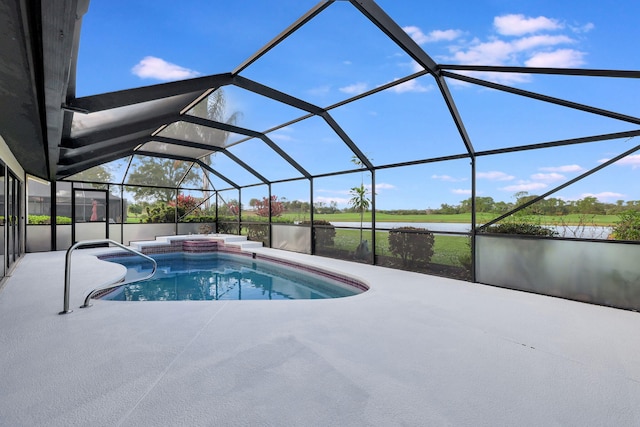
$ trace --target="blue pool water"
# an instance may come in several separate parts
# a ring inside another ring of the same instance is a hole
[[[122,286],[103,296],[102,299],[126,301],[223,300],[267,300],[340,298],[357,294],[362,290],[344,283],[307,272],[268,262],[230,254],[216,253],[195,255],[191,254],[176,253],[152,256],[158,264],[156,274],[152,278]],[[104,260],[119,263],[127,267],[126,280],[142,277],[151,272],[152,267],[150,262],[138,257],[124,256],[117,258],[109,258]]]

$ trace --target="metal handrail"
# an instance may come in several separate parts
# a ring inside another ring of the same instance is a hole
[[[81,308],[91,307],[89,302],[92,296],[97,292],[116,287],[122,286],[135,281],[145,280],[151,277],[155,274],[157,267],[156,261],[152,258],[124,245],[109,239],[100,239],[98,240],[88,240],[77,242],[68,249],[66,253],[65,276],[64,299],[64,304],[63,311],[59,312],[59,314],[67,314],[73,312],[69,308],[70,280],[71,256],[72,252],[76,249],[83,246],[88,246],[102,244],[106,243],[115,245],[125,250],[140,256],[150,261],[153,265],[152,272],[145,277],[137,278],[134,280],[119,282],[94,289],[87,296]]]

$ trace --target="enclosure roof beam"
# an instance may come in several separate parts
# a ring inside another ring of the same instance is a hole
[[[193,148],[198,149],[209,150],[213,152],[223,151],[224,148],[208,144],[189,141],[174,138],[159,136],[149,137],[148,141],[154,141],[174,145]]]
[[[333,130],[342,140],[354,154],[365,167],[371,172],[374,168],[374,167],[370,160],[367,157],[351,139],[346,133],[331,116],[328,112],[321,115],[321,116]]]
[[[225,131],[238,134],[259,138],[263,135],[259,132],[244,128],[227,123],[212,120],[203,118],[196,116],[186,114],[181,116],[180,120],[193,124]]]
[[[187,141],[172,138],[162,137],[155,137],[149,140],[151,141],[155,141],[182,146],[221,152],[261,181],[266,184],[270,183],[265,177],[260,174],[251,167],[223,147],[219,147],[206,144]]]
[[[471,77],[445,71],[441,71],[443,76],[494,89],[522,96],[550,103],[566,107],[615,119],[636,124],[640,124],[640,118],[621,114],[614,112],[593,107],[561,99],[503,85]]]
[[[233,78],[233,84],[241,88],[277,101],[316,115],[321,115],[324,111],[324,109],[292,96],[238,75]]]
[[[107,144],[101,147],[91,146],[84,147],[77,149],[68,150],[62,149],[63,153],[58,162],[58,166],[68,166],[73,164],[76,162],[82,162],[93,159],[99,164],[102,163],[103,158],[113,153],[117,154],[121,157],[132,153],[136,147],[149,141],[150,137],[146,135],[142,137],[111,144]]]
[[[634,70],[618,70],[596,69],[553,68],[535,67],[499,66],[471,65],[445,64],[438,64],[439,69],[444,70],[472,71],[483,72],[513,73],[558,75],[577,76],[611,77],[622,78],[640,78],[640,71]]]
[[[445,80],[442,76],[437,76],[436,81],[439,87],[444,100],[449,110],[449,112],[454,122],[467,151],[472,158],[475,156],[475,151],[470,138],[467,132],[454,100],[448,88],[448,86]]]
[[[238,74],[255,62],[280,43],[324,10],[331,4],[333,3],[333,0],[324,0],[321,1],[299,18],[292,24],[270,41],[264,46],[237,67],[232,73],[234,76]]]
[[[62,146],[68,148],[77,148],[133,134],[139,132],[147,132],[151,134],[160,126],[174,122],[180,119],[180,114],[175,112],[165,114],[131,123],[129,123],[98,131],[89,133],[86,135],[76,138],[64,138],[62,141]]]
[[[269,138],[265,135],[262,135],[261,138],[267,145],[277,153],[286,161],[306,178],[311,180],[311,174],[283,150]]]
[[[84,156],[81,158],[75,160],[71,163],[67,165],[59,165],[56,179],[62,179],[72,175],[102,164],[119,159],[128,155],[131,155],[131,148],[124,148],[119,150],[108,150],[106,153],[99,156]]]
[[[630,138],[640,136],[640,130],[636,130],[630,131],[595,135],[584,137],[560,140],[541,143],[517,146],[503,148],[476,152],[476,156],[483,156],[523,151],[546,148],[594,142],[625,138]]]
[[[174,160],[178,160],[197,163],[204,168],[226,182],[230,185],[237,189],[241,188],[232,181],[223,175],[216,171],[208,165],[198,159],[185,156],[169,155],[165,155],[157,153],[149,152],[139,151],[134,154],[143,156],[163,158]]]
[[[236,156],[225,149],[220,151],[233,161],[242,167],[261,181],[265,184],[269,184],[271,182],[256,171]]]
[[[207,90],[230,84],[233,77],[230,73],[219,74],[172,82],[112,92],[96,95],[78,98],[69,99],[61,108],[77,112],[96,112],[155,100]]]
[[[351,4],[355,7],[392,40],[415,61],[436,77],[439,71],[436,63],[407,33],[372,0],[350,0]]]
[[[587,177],[612,164],[632,154],[640,149],[640,145],[636,145],[636,146],[619,155],[614,157],[576,177],[564,183],[541,195],[534,198],[504,214],[476,228],[477,231],[482,230],[512,215],[517,212],[522,210],[551,195]]]
[[[254,176],[267,185],[270,181],[260,174],[250,166],[231,153],[223,147],[218,147],[214,145],[204,144],[196,142],[186,141],[179,139],[156,136],[149,141],[154,141],[163,142],[167,144],[179,145],[183,147],[199,148],[200,149],[224,153],[228,157],[243,168],[252,175]]]
[[[212,168],[201,160],[200,159],[196,159],[196,163],[209,172],[213,174],[230,185],[234,188],[236,189],[240,189],[240,186],[217,171]]]
[[[287,154],[263,133],[251,130],[226,123],[211,120],[189,115],[182,116],[182,120],[190,123],[222,130],[243,135],[254,138],[258,138],[263,141],[293,167],[306,177],[310,178],[311,176],[308,172]]]

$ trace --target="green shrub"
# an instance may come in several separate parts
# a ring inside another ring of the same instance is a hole
[[[268,244],[269,225],[266,223],[263,224],[243,224],[243,226],[247,231],[247,239],[253,241],[257,241],[261,242],[266,245]]]
[[[230,234],[234,235],[238,234],[238,227],[237,222],[222,222],[218,221],[217,224],[217,232],[221,234]]]
[[[540,236],[553,237],[558,235],[557,232],[549,228],[534,224],[519,222],[510,222],[490,226],[480,231],[484,233],[510,234],[517,235],[523,235]]]
[[[250,217],[252,222],[256,219],[260,218],[256,224],[248,223],[243,223],[242,225],[247,231],[247,237],[249,240],[262,242],[266,246],[268,246],[268,234],[269,232],[268,217]],[[279,217],[272,217],[271,220],[272,223],[293,223],[290,219]]]
[[[212,223],[216,222],[216,217],[214,216],[201,216],[189,215],[184,217],[183,217],[178,221],[181,223]]]
[[[408,267],[415,264],[416,261],[429,262],[433,255],[434,235],[428,230],[423,228],[409,227],[400,227],[389,230],[388,237],[389,249],[392,254],[401,258],[404,267]]]
[[[28,215],[28,223],[31,224],[39,224],[37,225],[46,224],[50,224],[51,222],[51,217],[47,215]]]
[[[153,205],[145,207],[146,216],[145,223],[170,223],[175,222],[175,208],[168,206],[165,203],[159,202]]]
[[[636,211],[624,211],[617,216],[621,219],[613,226],[613,237],[618,240],[640,240],[640,212]]]
[[[329,221],[323,220],[313,220],[313,230],[315,239],[315,243],[317,246],[328,247],[334,247],[334,240],[336,233],[335,228]],[[298,224],[303,225],[311,225],[311,221],[303,221]]]
[[[41,225],[44,224],[51,224],[51,217],[47,215],[28,215],[28,223],[31,224]],[[56,216],[56,224],[71,224],[71,218],[62,216]]]
[[[199,233],[207,235],[213,233],[213,232],[215,228],[210,224],[209,224],[204,223],[199,226]]]
[[[62,224],[60,225],[71,224],[72,222],[72,221],[70,217],[62,216],[57,216],[56,219],[56,224]]]

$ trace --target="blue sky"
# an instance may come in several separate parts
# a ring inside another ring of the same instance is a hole
[[[83,24],[78,64],[77,95],[82,96],[231,71],[313,6],[315,1],[290,0],[271,2],[252,0],[232,2],[210,1],[148,1],[92,0]],[[427,2],[420,0],[378,0],[378,4],[438,63],[639,70],[640,58],[637,54],[639,3],[635,1],[604,2],[550,1],[479,1],[462,7],[459,2]],[[419,66],[347,2],[337,1],[297,32],[240,74],[324,108],[420,70]],[[432,77],[428,75],[330,111],[332,116],[376,166],[466,152]],[[479,151],[638,129],[638,125],[446,79],[474,148]],[[477,195],[513,202],[515,192],[544,193],[640,143],[636,138],[477,158]],[[377,208],[382,209],[405,208],[438,208],[442,203],[456,204],[470,196],[470,162],[466,159],[378,171],[376,178]],[[634,79],[474,73],[475,77],[632,116],[640,117],[640,81]],[[351,153],[321,119],[315,118],[269,133],[270,137],[314,175],[351,168]],[[570,201],[592,195],[604,202],[639,199],[640,154],[635,154],[553,195]],[[225,88],[229,112],[241,112],[238,125],[262,132],[305,113],[233,87]],[[272,181],[297,174],[261,143],[252,140],[229,149]],[[315,201],[345,205],[351,187],[360,184],[361,173],[315,180]],[[302,184],[274,185],[274,194],[291,199],[308,197],[308,187]],[[242,185],[253,180],[219,157],[214,166]],[[265,190],[260,188],[243,193],[243,199],[261,196]]]

